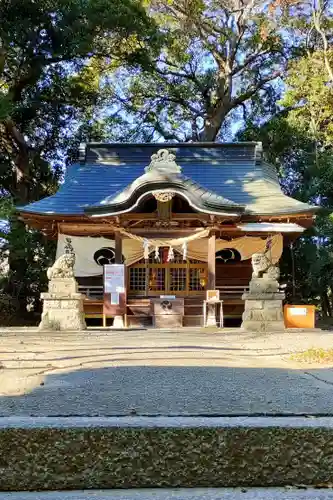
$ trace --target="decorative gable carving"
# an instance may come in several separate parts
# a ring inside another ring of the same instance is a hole
[[[160,171],[165,171],[169,173],[181,173],[181,167],[175,162],[176,156],[168,151],[167,149],[160,149],[157,153],[152,155],[150,164],[145,168],[145,173],[151,172],[155,170]]]
[[[173,198],[175,195],[175,193],[170,191],[154,191],[153,194],[154,198],[159,202],[163,203],[170,202]]]

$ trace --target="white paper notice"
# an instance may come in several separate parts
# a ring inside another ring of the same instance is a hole
[[[107,293],[114,294],[125,293],[125,266],[122,264],[112,264],[104,266],[104,292]]]
[[[290,308],[290,315],[295,316],[306,316],[307,314],[307,309],[305,308]]]
[[[110,300],[111,305],[118,305],[119,303],[119,293],[111,293],[111,302]]]

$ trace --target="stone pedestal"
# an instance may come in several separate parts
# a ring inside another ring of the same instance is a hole
[[[52,278],[49,283],[49,288],[48,292],[40,294],[43,301],[43,312],[39,328],[45,330],[81,330],[86,328],[83,306],[83,295],[79,293],[77,283],[74,277],[66,278]]]
[[[250,288],[249,293],[244,293],[242,298],[245,302],[245,308],[242,319],[242,328],[248,331],[258,332],[283,331],[285,327],[284,328],[283,308],[282,303],[285,297],[284,293],[279,292],[279,283],[275,280],[269,279],[268,277],[261,278],[253,278],[250,284]]]
[[[113,328],[124,328],[124,321],[123,316],[118,315],[114,317],[113,326]]]
[[[217,326],[216,315],[216,303],[208,302],[207,305],[207,311],[206,324],[203,325],[206,327],[215,327]]]
[[[157,299],[151,299],[151,311],[153,322],[153,327],[158,328],[179,328],[183,326],[184,308],[184,299],[181,298],[171,299],[155,298]]]

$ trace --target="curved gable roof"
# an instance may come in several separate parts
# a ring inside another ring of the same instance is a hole
[[[175,155],[171,154],[165,148],[152,155],[152,161],[145,169],[145,173],[138,178],[119,192],[106,198],[98,203],[91,206],[86,209],[87,214],[97,216],[106,214],[111,215],[128,212],[136,208],[141,200],[150,195],[160,191],[170,191],[186,199],[192,208],[199,211],[207,213],[237,215],[244,211],[245,207],[222,196],[200,185],[188,177],[184,176],[181,172],[181,168],[175,161]]]
[[[176,155],[176,163],[181,167],[183,179],[174,177],[174,183],[184,182],[187,188],[197,193],[201,203],[200,210],[208,210],[209,204],[215,205],[215,201],[223,210],[232,205],[240,210],[245,207],[245,213],[263,215],[288,214],[304,212],[314,212],[316,208],[283,195],[274,166],[263,163],[257,143],[210,144],[205,143],[175,144],[101,144],[91,143],[86,146],[80,162],[68,168],[65,180],[56,194],[20,209],[24,213],[33,213],[43,215],[83,215],[86,211],[91,213],[91,207],[104,209],[107,203],[115,202],[120,193],[126,192],[133,183],[142,177],[152,155],[162,148],[166,148]]]

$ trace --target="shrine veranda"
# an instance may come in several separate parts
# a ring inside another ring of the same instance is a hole
[[[103,264],[125,264],[126,284],[126,309],[128,326],[152,326],[152,300],[164,295],[183,299],[183,326],[201,326],[203,319],[203,304],[207,290],[219,290],[226,321],[240,319],[244,310],[243,294],[248,291],[252,274],[251,257],[257,253],[267,255],[273,265],[278,265],[283,249],[312,225],[317,208],[288,197],[282,192],[275,168],[265,162],[261,143],[245,143],[119,144],[88,143],[81,146],[78,162],[67,169],[65,180],[56,194],[20,208],[20,217],[30,226],[38,229],[50,238],[57,240],[57,259],[64,253],[66,238],[70,238],[75,254],[74,273],[80,292],[84,294],[84,318],[101,318],[103,311]]]

